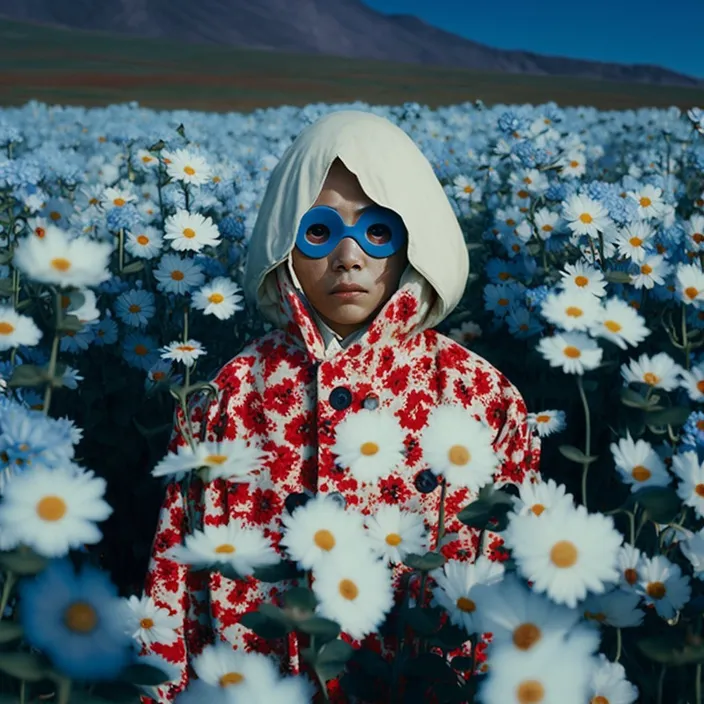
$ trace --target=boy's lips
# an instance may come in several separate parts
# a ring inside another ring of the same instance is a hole
[[[351,283],[341,283],[332,288],[330,294],[345,293],[366,293],[367,291],[361,286],[357,284]]]

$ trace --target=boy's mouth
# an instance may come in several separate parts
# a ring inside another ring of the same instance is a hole
[[[363,287],[357,284],[351,283],[341,283],[332,288],[330,294],[343,294],[364,293],[368,292]]]

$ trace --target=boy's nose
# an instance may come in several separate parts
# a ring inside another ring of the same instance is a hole
[[[342,264],[347,268],[352,266],[361,264],[364,257],[364,252],[357,242],[351,237],[344,237],[332,253],[333,261],[334,265]]]

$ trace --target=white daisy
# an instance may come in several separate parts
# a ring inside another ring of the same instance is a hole
[[[33,346],[37,345],[42,337],[41,331],[30,317],[18,314],[12,307],[0,305],[0,352],[19,346]]]
[[[529,429],[537,430],[539,437],[547,437],[555,433],[562,431],[565,427],[565,415],[564,411],[558,410],[544,410],[536,413],[529,413],[526,419]]]
[[[124,207],[127,204],[136,201],[137,197],[131,192],[127,190],[110,187],[105,189],[101,198],[101,205],[107,210],[114,208]]]
[[[207,469],[206,480],[225,479],[232,482],[248,483],[254,480],[253,473],[259,468],[266,456],[260,449],[241,438],[226,440],[218,442],[205,441],[197,444],[193,450],[189,445],[179,446],[176,453],[169,453],[154,468],[151,473],[156,477],[173,475],[177,480],[188,472],[201,467]]]
[[[575,195],[569,197],[563,205],[563,216],[572,232],[578,235],[588,235],[594,238],[611,223],[607,209],[599,202],[594,200],[587,196]]]
[[[148,646],[154,643],[158,643],[168,645],[176,641],[178,637],[176,630],[181,624],[181,619],[177,616],[171,615],[167,609],[157,606],[152,597],[144,595],[140,597],[133,595],[124,601],[129,609],[128,623],[126,625],[126,632],[139,642]]]
[[[617,567],[619,571],[619,587],[623,590],[630,592],[635,591],[637,584],[640,580],[643,567],[643,561],[644,557],[639,549],[625,542],[619,550],[617,557]]]
[[[650,558],[644,557],[640,580],[636,589],[648,605],[653,606],[658,614],[665,619],[671,619],[689,600],[691,592],[689,576],[682,575],[680,567],[661,555]]]
[[[373,552],[380,557],[395,563],[401,563],[408,554],[424,554],[428,548],[428,537],[423,518],[420,514],[401,509],[396,505],[382,505],[374,514],[366,518],[366,524],[370,547]]]
[[[704,243],[704,215],[699,214],[695,214],[689,220],[684,223],[688,249],[697,252],[701,251]]]
[[[599,595],[592,595],[579,605],[585,619],[602,625],[619,628],[637,627],[641,625],[644,617],[644,612],[638,607],[641,600],[639,595],[631,591],[627,591],[617,588],[609,592]]]
[[[235,312],[243,309],[240,303],[243,299],[239,286],[226,277],[217,277],[194,293],[192,299],[191,307],[203,311],[205,315],[213,315],[221,320],[229,319]]]
[[[539,516],[531,514],[512,518],[504,535],[506,545],[511,549],[521,574],[533,583],[534,591],[547,594],[554,601],[574,608],[579,601],[585,598],[588,592],[603,593],[607,585],[619,579],[616,564],[618,549],[624,537],[615,529],[612,518],[597,513],[591,514],[581,505],[575,507],[559,505]]]
[[[597,368],[601,362],[603,351],[596,343],[584,334],[579,332],[565,332],[541,339],[536,347],[552,367],[562,367],[562,372],[582,375],[584,371]]]
[[[635,492],[645,487],[652,486],[667,486],[672,482],[664,463],[658,454],[648,442],[642,439],[634,441],[627,430],[627,437],[618,439],[618,443],[611,443],[610,448],[621,479],[631,487],[631,491]]]
[[[478,338],[482,336],[482,329],[478,324],[472,321],[466,321],[457,328],[454,328],[449,331],[448,335],[451,339],[460,344],[466,346]]]
[[[336,463],[342,467],[349,470],[355,478],[362,482],[372,483],[392,473],[404,460],[404,442],[405,434],[393,413],[385,409],[371,410],[363,409],[348,415],[335,429],[335,442],[330,449],[337,457]]]
[[[280,558],[260,528],[254,527],[245,527],[239,523],[231,522],[226,525],[205,525],[202,530],[196,530],[185,536],[185,545],[176,545],[166,551],[164,556],[182,564],[189,565],[198,570],[222,564],[231,567],[242,577],[250,576],[257,568],[279,563]]]
[[[189,367],[195,364],[199,357],[207,353],[201,342],[191,339],[185,342],[179,341],[173,341],[161,348],[161,358],[174,360],[182,363]]]
[[[216,246],[220,241],[220,233],[210,217],[205,217],[198,213],[190,213],[185,210],[178,210],[175,214],[168,217],[165,222],[165,230],[164,239],[171,241],[171,245],[174,250],[200,252],[205,246]]]
[[[463,200],[475,203],[480,202],[482,198],[482,188],[474,181],[462,175],[458,175],[453,182],[453,187],[454,197],[459,200]]]
[[[169,162],[166,169],[169,176],[184,183],[199,186],[207,182],[210,178],[211,170],[205,159],[201,156],[184,149],[179,149],[174,152],[168,152]]]
[[[545,241],[549,239],[560,227],[561,223],[561,219],[559,214],[546,208],[541,208],[535,211],[534,221],[536,230],[539,238]]]
[[[143,229],[128,232],[125,244],[125,248],[130,255],[144,259],[153,259],[161,253],[163,240],[160,231],[153,227],[144,227]]]
[[[562,157],[559,162],[560,168],[558,173],[561,177],[568,178],[577,178],[583,176],[586,171],[586,156],[582,151],[576,150],[571,150]]]
[[[677,489],[677,494],[682,501],[684,505],[692,507],[700,518],[704,516],[704,466],[700,463],[696,452],[688,451],[683,453],[674,455],[672,459],[672,472],[680,479]]]
[[[145,149],[139,149],[136,154],[134,160],[135,165],[144,170],[152,169],[158,165],[158,158]]]
[[[677,296],[683,303],[700,308],[704,299],[704,273],[699,265],[689,264],[678,264],[676,271],[676,276],[675,283]]]
[[[512,512],[518,515],[526,515],[530,513],[540,517],[544,512],[563,505],[571,507],[574,503],[574,497],[566,491],[566,486],[557,484],[552,478],[542,482],[533,482],[529,479],[525,479],[518,487],[520,496],[512,497],[514,507]]]
[[[613,297],[604,301],[602,311],[595,323],[589,327],[589,334],[596,337],[602,337],[609,340],[622,349],[627,349],[627,345],[636,346],[652,333],[645,325],[645,319],[640,315],[625,301],[619,298]]]
[[[659,388],[670,392],[678,386],[682,369],[666,352],[661,352],[651,357],[643,353],[637,360],[631,359],[629,363],[621,365],[621,374],[627,384],[634,382],[645,384],[653,388]]]
[[[631,275],[631,284],[637,289],[651,289],[656,285],[662,285],[666,282],[664,277],[668,275],[670,271],[670,266],[663,255],[657,254],[647,256],[643,262],[638,267],[636,272]]]
[[[567,635],[579,620],[579,612],[554,603],[544,596],[534,593],[513,573],[509,573],[498,583],[476,585],[471,591],[481,623],[481,631],[492,633],[492,646],[511,645],[520,651],[526,651],[541,643],[544,636],[554,634]]]
[[[3,501],[0,505],[0,532],[3,536],[6,549],[21,544],[29,546],[41,555],[52,558],[65,556],[71,549],[77,549],[86,544],[97,544],[103,537],[95,522],[105,520],[114,512],[103,498],[106,488],[106,480],[81,471],[74,465],[49,469],[36,465],[32,470],[15,475],[4,487]]]
[[[583,331],[594,325],[598,319],[601,312],[600,299],[587,291],[578,291],[573,289],[556,293],[548,293],[541,307],[541,314],[551,323],[567,331]]]
[[[63,287],[94,287],[110,278],[108,267],[110,256],[113,250],[113,245],[102,242],[97,242],[84,238],[71,238],[69,234],[53,226],[48,226],[44,237],[39,238],[32,235],[21,239],[15,251],[13,264],[31,280]]]
[[[340,624],[342,631],[349,634],[352,638],[360,639],[377,630],[394,604],[391,569],[385,563],[378,560],[367,550],[352,550],[347,554],[340,551],[330,553],[316,564],[312,588],[319,602],[317,613]]]
[[[642,220],[637,220],[618,232],[615,242],[621,257],[626,257],[636,263],[642,263],[645,259],[648,253],[647,246],[655,231],[648,223]]]
[[[606,284],[603,273],[599,269],[579,261],[572,264],[565,264],[564,270],[560,272],[562,279],[560,283],[562,287],[565,291],[576,290],[588,292],[595,296],[600,297],[604,296],[606,292]]]
[[[701,403],[704,402],[704,362],[694,366],[689,370],[682,369],[681,373],[681,387],[685,389],[692,401]]]
[[[303,506],[298,508],[291,514],[282,515],[283,536],[280,543],[287,551],[290,557],[304,569],[314,568],[325,558],[336,552],[346,552],[362,546],[369,548],[364,527],[364,517],[359,513],[350,509],[345,510],[333,499],[325,495],[318,495]]]
[[[589,692],[586,700],[592,704],[633,704],[638,698],[638,689],[626,679],[626,671],[621,663],[608,661],[604,655],[599,653],[596,667],[592,671]]]
[[[482,704],[568,704],[581,704],[587,701],[588,684],[591,668],[585,665],[585,661],[589,656],[582,647],[575,644],[570,646],[560,635],[545,639],[541,645],[523,651],[507,644],[491,649],[488,677],[479,686],[478,700]]]
[[[662,189],[651,185],[646,185],[638,191],[630,191],[626,194],[638,204],[637,213],[638,217],[642,219],[658,218],[663,215],[665,204],[662,199]]]
[[[491,481],[498,466],[498,460],[492,448],[494,432],[485,424],[476,420],[470,411],[459,406],[449,405],[440,405],[432,410],[422,434],[419,443],[423,453],[423,458],[435,475],[444,477],[450,485],[467,488],[475,492]]]
[[[205,278],[201,268],[195,263],[176,254],[166,254],[161,257],[158,267],[153,273],[158,282],[157,288],[164,293],[184,294],[189,292],[194,288],[202,285]]]
[[[689,561],[692,566],[693,572],[693,576],[700,580],[704,580],[704,528],[700,530],[687,539],[679,542],[679,546],[682,553]]]
[[[479,633],[483,631],[482,615],[477,612],[477,605],[472,598],[473,589],[479,585],[494,585],[502,580],[504,573],[504,567],[501,563],[492,561],[482,554],[474,563],[455,560],[448,560],[441,570],[435,570],[431,574],[437,585],[432,591],[435,603],[447,611],[451,622],[465,629],[468,634]]]
[[[65,313],[75,316],[81,323],[86,324],[91,323],[99,319],[100,315],[100,311],[97,306],[97,298],[95,293],[89,289],[82,289],[63,293],[61,297],[61,305]]]

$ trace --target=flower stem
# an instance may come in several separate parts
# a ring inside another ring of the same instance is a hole
[[[118,269],[119,273],[122,273],[124,266],[124,231],[121,227],[118,232]]]
[[[587,457],[590,455],[591,444],[591,427],[590,412],[588,403],[584,389],[582,375],[577,375],[577,385],[584,409],[585,415],[585,448],[584,452]],[[582,480],[582,503],[586,509],[588,508],[587,497],[587,478],[589,466],[589,461],[583,463]]]
[[[15,573],[8,571],[4,582],[2,595],[0,598],[0,619],[1,621],[10,596],[12,588],[16,581],[16,577]]]
[[[667,669],[665,665],[663,665],[658,679],[657,692],[657,704],[663,704],[663,691],[664,681]]]
[[[447,489],[447,482],[443,479],[442,481],[440,498],[439,503],[438,524],[437,529],[436,552],[440,552],[440,544],[445,532],[445,508]]]
[[[48,415],[52,397],[59,345],[59,327],[62,315],[61,300],[61,293],[55,292],[55,310],[56,328],[54,334],[47,373],[48,378],[45,393],[43,405],[43,410],[44,414]]]
[[[682,346],[685,359],[684,364],[685,370],[690,370],[690,343],[688,339],[687,332],[686,305],[682,302],[681,330],[682,340]]]
[[[616,628],[616,644],[617,642],[616,650],[616,654],[614,658],[614,662],[619,662],[622,652],[622,633],[620,628]]]
[[[702,663],[697,663],[695,670],[695,704],[702,704],[701,678],[702,674]]]

